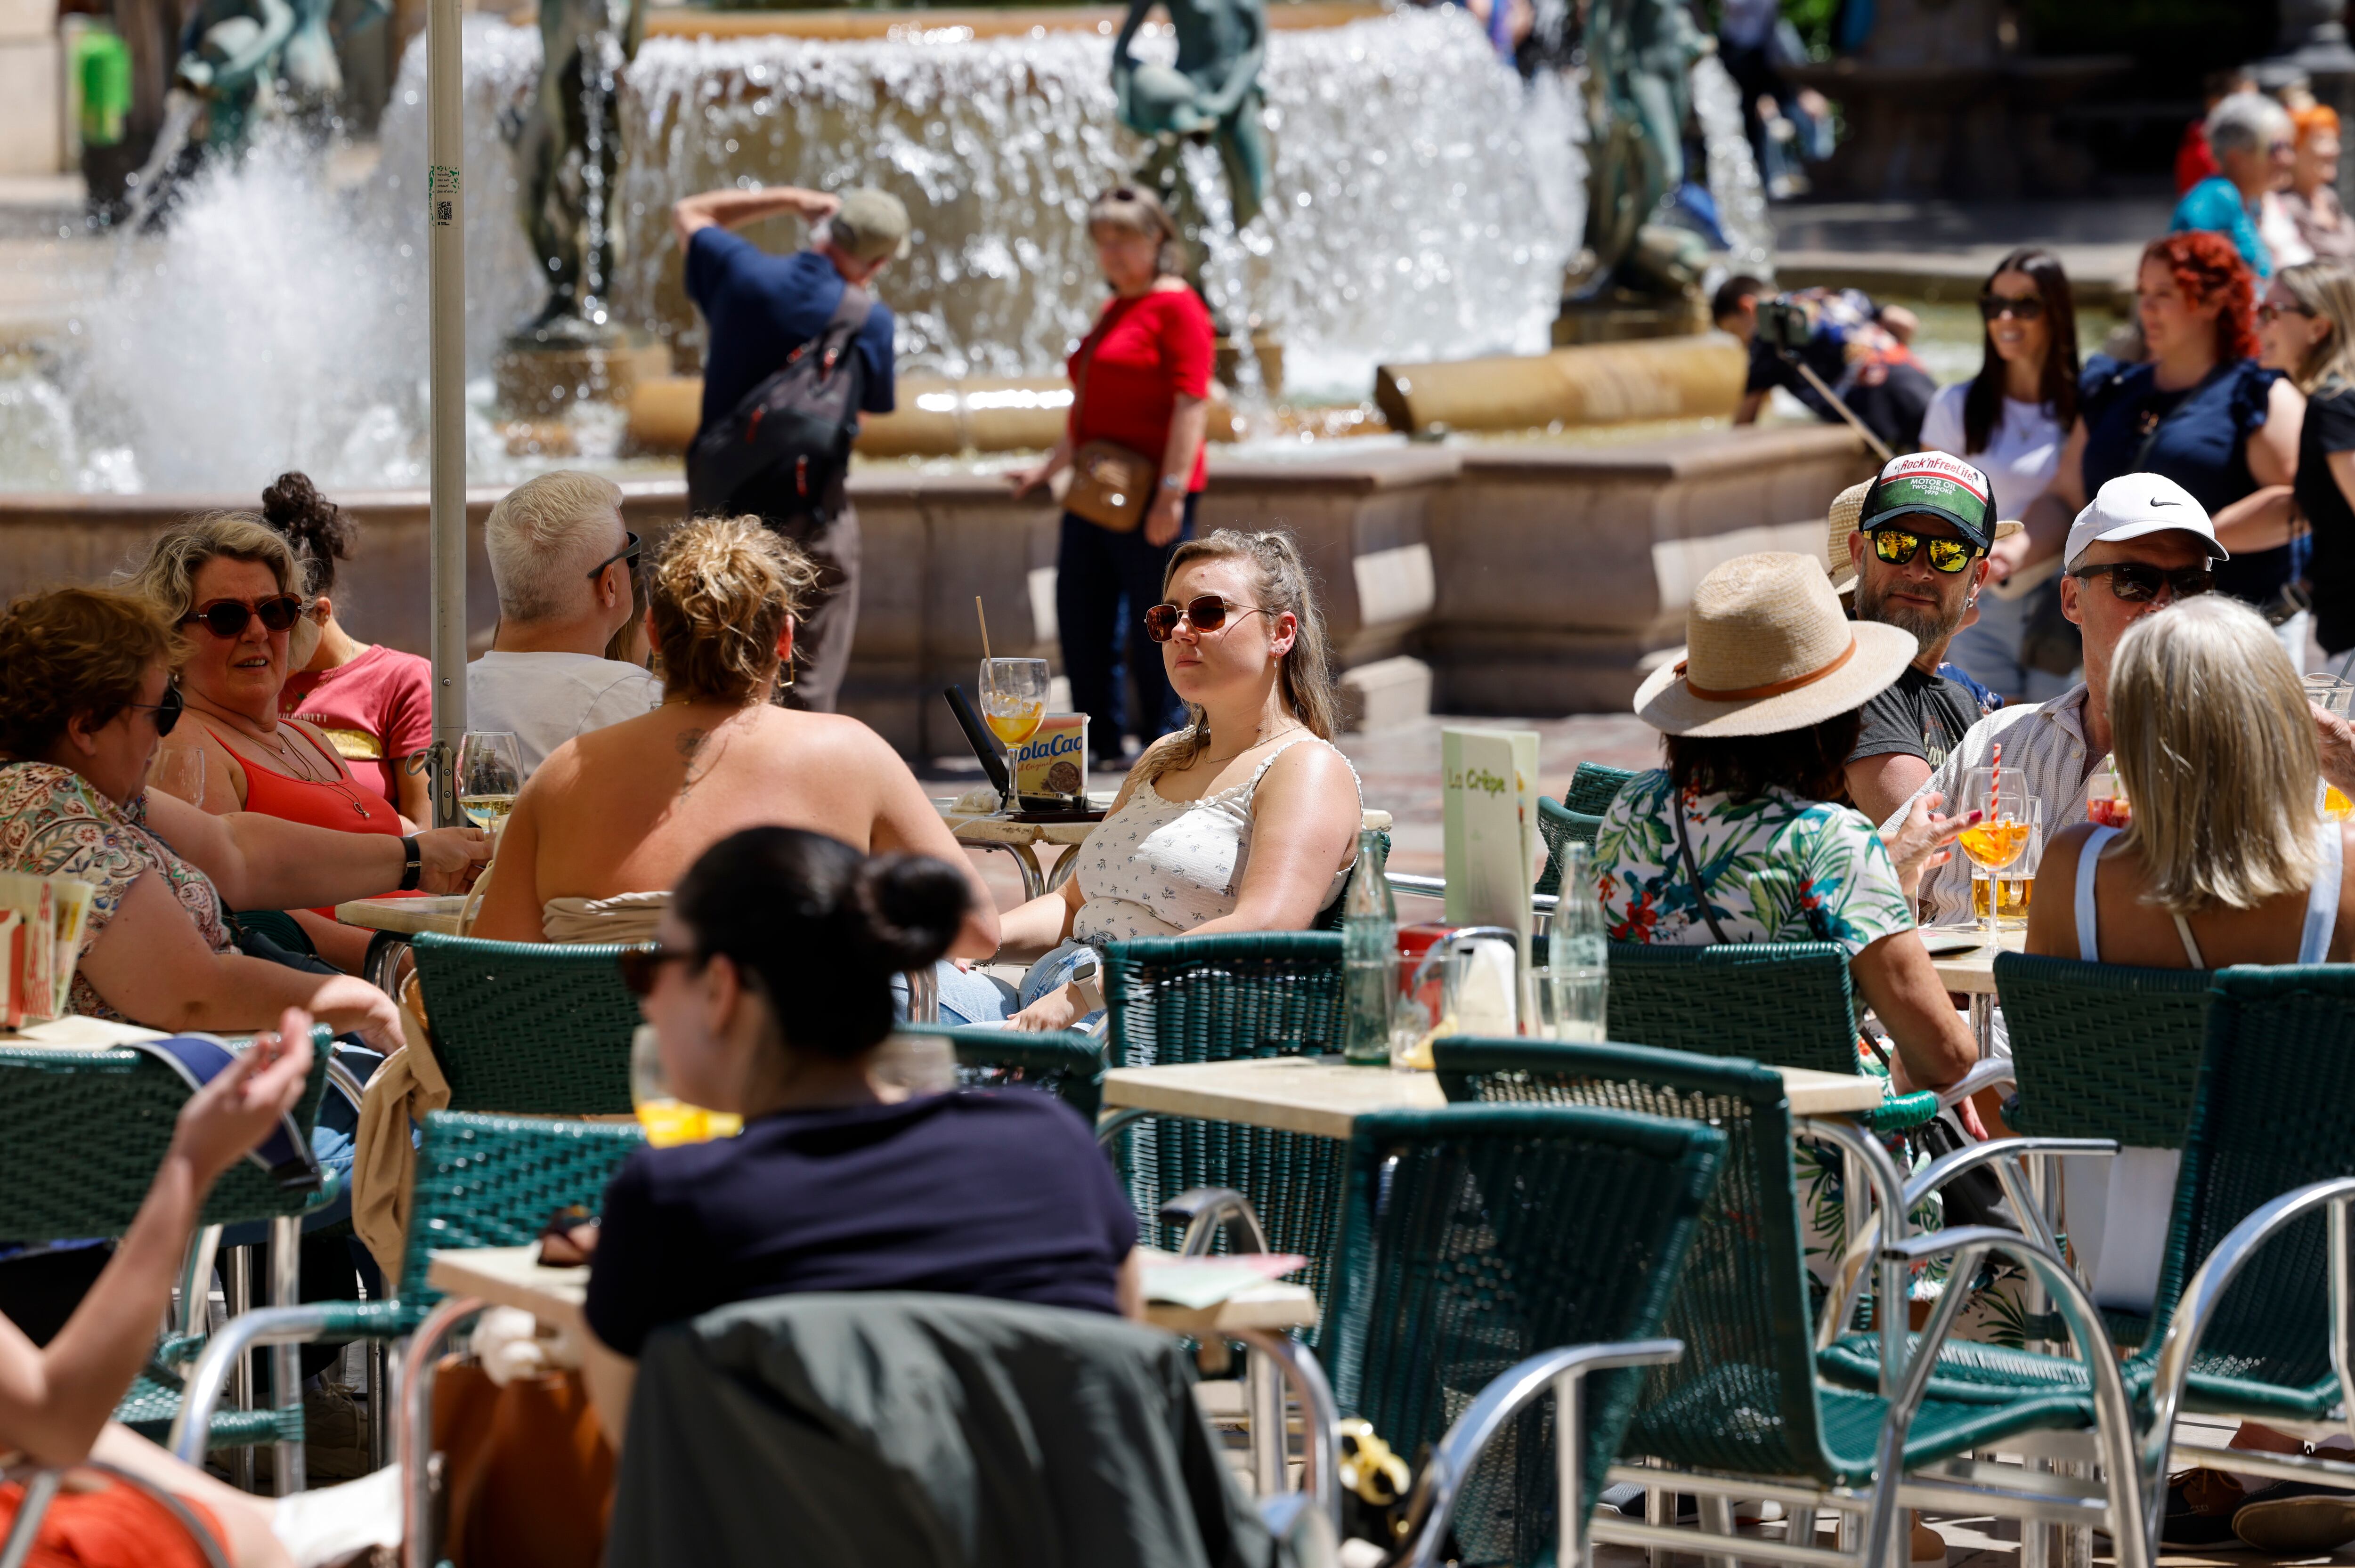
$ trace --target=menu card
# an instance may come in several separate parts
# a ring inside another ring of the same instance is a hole
[[[1537,813],[1539,737],[1538,732],[1447,728],[1443,730],[1443,822],[1446,917],[1451,925],[1495,925],[1517,933],[1521,973],[1529,968],[1532,916],[1531,894],[1542,845]]]

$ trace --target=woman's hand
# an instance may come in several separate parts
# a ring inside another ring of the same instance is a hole
[[[1987,581],[1990,586],[2005,582],[2026,564],[2030,543],[2030,535],[2024,530],[1996,541],[1987,553],[1988,572]]]
[[[1008,1019],[1007,1028],[1019,1032],[1046,1033],[1066,1030],[1082,1015],[1083,1005],[1075,985],[1066,984],[1050,991]]]
[[[338,975],[325,978],[310,998],[309,1011],[338,1033],[357,1033],[370,1048],[388,1054],[401,1048],[405,1043],[396,1005],[390,997],[368,982],[355,976]]]
[[[1184,524],[1182,493],[1156,487],[1155,498],[1147,513],[1143,528],[1145,542],[1154,548],[1166,547],[1178,538]]]
[[[1054,469],[1050,460],[1027,469],[1016,470],[1007,474],[1013,496],[1019,499],[1047,486],[1053,476]]]
[[[1917,898],[1922,877],[1928,869],[1945,863],[1952,853],[1946,847],[1966,828],[1979,820],[1981,812],[1952,817],[1938,814],[1934,809],[1945,800],[1941,792],[1931,789],[1914,800],[1903,821],[1884,835],[1884,842],[1898,873],[1902,889],[1909,899]]]
[[[208,1186],[235,1161],[266,1138],[301,1097],[313,1060],[310,1015],[297,1007],[284,1012],[277,1033],[258,1034],[254,1044],[185,1104],[176,1119],[172,1150],[187,1160],[200,1186]]]
[[[420,889],[432,895],[462,893],[470,888],[481,864],[489,860],[496,845],[488,832],[469,826],[432,829],[417,835],[421,863]]]

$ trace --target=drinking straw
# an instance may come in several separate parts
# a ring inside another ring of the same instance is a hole
[[[1990,764],[1992,773],[1990,795],[1987,810],[1987,820],[1991,822],[2000,820],[2000,764],[2001,744],[1998,741],[1992,744]]]
[[[976,616],[980,626],[980,633],[984,647],[985,661],[990,660],[989,641],[987,636],[986,612],[984,609],[982,597],[978,593],[975,597]]]

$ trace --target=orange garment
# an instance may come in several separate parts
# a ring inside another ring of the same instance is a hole
[[[347,775],[338,756],[322,747],[302,728],[289,724],[285,729],[322,759],[332,778],[326,781],[301,779],[266,768],[247,753],[237,754],[247,778],[246,810],[335,831],[401,834],[400,817],[389,801],[378,792]]]
[[[165,1505],[133,1486],[117,1481],[94,1491],[61,1490],[42,1518],[27,1568],[205,1568],[207,1560],[180,1520]],[[22,1485],[0,1486],[0,1535],[4,1535],[24,1497]],[[219,1544],[226,1539],[217,1518],[203,1505],[186,1498],[176,1499]]]

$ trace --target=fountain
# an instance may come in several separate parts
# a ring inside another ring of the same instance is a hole
[[[1512,437],[1491,446],[1305,439],[1316,429],[1367,429],[1375,367],[1546,351],[1583,219],[1583,122],[1574,81],[1518,79],[1464,13],[1277,3],[1255,85],[1268,157],[1262,210],[1237,227],[1228,163],[1182,136],[1164,152],[1204,216],[1201,287],[1222,321],[1281,336],[1283,408],[1252,354],[1239,355],[1235,442],[1220,451],[1204,520],[1293,526],[1327,585],[1334,636],[1368,712],[1430,692],[1433,652],[1453,702],[1535,713],[1619,701],[1641,657],[1677,639],[1683,588],[1724,538],[1755,544],[1828,499],[1856,461],[1838,431],[1721,433],[1678,450],[1576,449]],[[1040,439],[1068,396],[1050,376],[1101,298],[1083,217],[1089,197],[1156,150],[1119,123],[1112,12],[654,14],[625,74],[609,82],[632,26],[607,0],[566,0],[593,25],[555,26],[591,102],[569,140],[510,138],[532,115],[547,55],[542,30],[469,15],[464,34],[468,473],[475,518],[506,482],[556,463],[599,467],[624,481],[637,529],[657,532],[680,508],[677,461],[630,454],[616,385],[695,368],[702,347],[667,228],[672,199],[732,181],[883,185],[915,215],[915,251],[890,274],[911,453]],[[240,160],[212,160],[189,179],[159,232],[117,234],[110,279],[0,368],[0,588],[102,573],[159,518],[196,503],[245,503],[278,471],[303,467],[363,516],[370,568],[348,619],[360,636],[421,647],[426,326],[423,49],[412,48],[392,92],[375,171],[338,188],[293,126],[261,125]],[[1051,651],[1052,509],[1010,500],[990,463],[934,454],[862,465],[853,476],[871,557],[906,569],[869,574],[847,704],[906,749],[947,748],[927,695],[971,657],[944,593],[1014,606],[1005,641]],[[1761,215],[1724,73],[1707,58],[1691,73],[1709,170],[1737,245],[1763,254]],[[1500,422],[1696,415],[1710,404],[1642,395],[1648,370],[1614,361],[1614,391],[1570,411],[1489,397]],[[511,335],[554,322],[598,353],[518,391]],[[517,217],[570,179],[583,223],[530,233]],[[1181,42],[1167,24],[1145,24],[1133,41],[1138,63],[1175,72]],[[1594,550],[1607,567],[1565,580],[1561,550]],[[486,628],[493,604],[478,557],[470,614]]]

